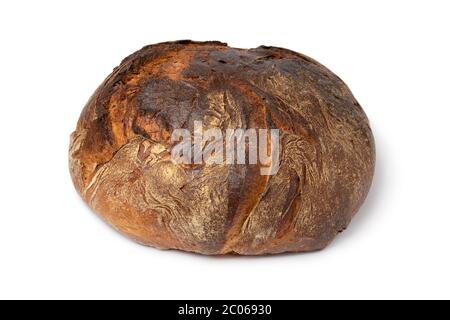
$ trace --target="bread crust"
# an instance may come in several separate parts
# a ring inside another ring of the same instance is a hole
[[[93,210],[120,232],[142,244],[164,249],[176,249],[210,255],[234,254],[255,255],[310,251],[322,249],[347,227],[363,202],[370,188],[375,166],[375,150],[374,139],[366,115],[344,82],[322,65],[307,56],[285,49],[265,46],[253,49],[236,49],[219,42],[176,41],[147,46],[126,58],[99,87],[88,102],[71,137],[70,154],[70,172],[77,191]],[[172,163],[170,153],[173,143],[170,138],[175,127],[191,129],[197,120],[208,126],[217,126],[221,128],[256,128],[281,129],[281,166],[276,176],[261,176],[259,165],[215,165],[185,166]]]

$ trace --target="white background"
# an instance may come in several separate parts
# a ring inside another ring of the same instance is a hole
[[[449,1],[239,1],[16,1],[0,3],[0,196],[0,298],[126,298],[170,299],[231,298],[237,299],[394,298],[450,298],[449,130],[450,18]],[[371,120],[377,144],[377,170],[373,187],[365,204],[347,231],[325,250],[315,253],[256,258],[229,257],[214,258],[142,247],[124,238],[107,226],[86,207],[75,192],[69,176],[67,155],[70,136],[86,101],[100,83],[124,57],[147,44],[177,39],[216,40],[227,42],[232,46],[247,48],[264,44],[285,47],[311,56],[331,69],[347,83]]]

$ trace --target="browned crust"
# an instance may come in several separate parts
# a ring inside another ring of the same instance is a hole
[[[207,254],[233,254],[254,255],[317,250],[323,248],[340,232],[345,229],[367,195],[373,176],[375,160],[374,140],[365,114],[345,84],[329,70],[310,58],[289,50],[273,47],[261,47],[250,50],[231,48],[221,42],[196,42],[185,40],[147,46],[125,59],[99,87],[84,109],[71,140],[70,168],[75,187],[86,202],[103,218],[121,232],[141,243],[161,248],[171,248]],[[282,163],[277,176],[260,176],[259,166],[176,166],[170,162],[171,133],[174,128],[192,128],[194,120],[223,128],[279,128],[282,132]]]

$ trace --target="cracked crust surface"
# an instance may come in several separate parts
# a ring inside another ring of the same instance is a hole
[[[265,46],[253,49],[236,49],[219,42],[178,41],[147,46],[125,59],[100,86],[88,102],[82,113],[75,132],[71,135],[70,170],[75,187],[91,208],[116,229],[139,243],[165,249],[176,249],[211,255],[235,253],[245,255],[257,255],[287,252],[301,252],[322,249],[340,232],[346,228],[366,197],[372,180],[375,161],[374,141],[367,117],[345,84],[337,76],[315,61],[301,54],[285,49]],[[193,129],[195,121],[203,121],[204,127],[281,129],[281,166],[275,176],[261,176],[259,165],[182,166],[173,164],[170,158],[172,130],[179,128]]]

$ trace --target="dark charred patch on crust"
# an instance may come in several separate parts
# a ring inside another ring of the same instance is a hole
[[[193,86],[183,81],[176,81],[166,78],[161,79],[153,79],[142,85],[140,92],[137,98],[137,108],[139,117],[156,117],[160,118],[171,128],[183,128],[188,119],[189,115],[192,111],[193,106],[198,98],[199,94],[197,89]]]

